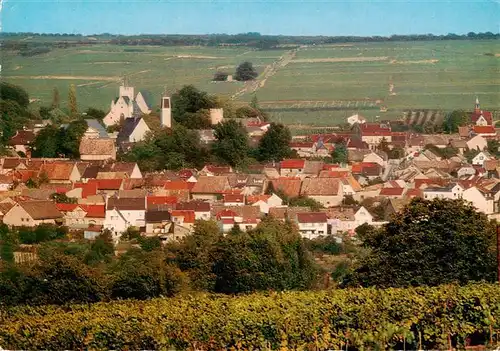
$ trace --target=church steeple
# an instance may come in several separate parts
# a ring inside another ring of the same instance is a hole
[[[480,113],[481,109],[480,111],[480,105],[478,97],[476,97],[475,108],[475,113]]]

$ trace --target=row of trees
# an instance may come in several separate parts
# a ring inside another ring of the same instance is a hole
[[[319,271],[296,229],[291,223],[284,224],[272,219],[266,219],[252,232],[244,233],[237,228],[224,237],[214,221],[197,221],[194,233],[180,242],[171,243],[162,248],[157,238],[139,240],[141,248],[133,248],[118,257],[114,256],[114,248],[109,233],[105,232],[92,243],[52,241],[46,241],[46,236],[35,242],[42,242],[38,248],[38,260],[27,264],[14,264],[12,256],[7,255],[7,246],[14,247],[21,239],[19,232],[1,231],[3,268],[0,274],[0,292],[3,304],[62,304],[74,302],[91,302],[124,298],[145,299],[161,296],[171,296],[181,291],[200,290],[223,293],[241,293],[268,289],[283,290],[312,288],[318,283]],[[34,243],[37,238],[23,237],[23,242]],[[53,238],[60,239],[60,235]]]

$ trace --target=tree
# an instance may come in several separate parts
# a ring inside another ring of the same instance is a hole
[[[209,127],[210,123],[204,111],[209,109],[218,107],[215,97],[209,95],[205,92],[199,90],[192,85],[187,85],[182,87],[179,91],[172,95],[172,117],[176,122],[193,129],[201,129]],[[196,123],[192,123],[194,119]]]
[[[242,164],[246,158],[249,150],[248,137],[246,132],[241,124],[234,120],[227,120],[216,125],[214,129],[214,133],[216,140],[212,146],[213,154],[221,161],[232,166],[238,166]]]
[[[377,148],[380,152],[381,151],[388,153],[390,152],[389,144],[386,138],[384,137],[383,137],[379,144]]]
[[[96,237],[84,259],[86,264],[93,265],[104,262],[105,263],[110,263],[114,255],[114,245],[111,232],[106,228],[100,235]]]
[[[251,101],[249,105],[249,106],[254,109],[258,110],[260,109],[257,96],[254,92],[254,94],[253,93]]]
[[[111,288],[111,298],[136,299],[142,300],[162,296],[172,296],[182,290],[185,282],[184,277],[179,269],[165,262],[165,256],[162,251],[158,250],[148,252],[138,249],[133,249],[120,256],[118,260],[113,266],[110,271],[112,279]]]
[[[220,71],[217,71],[214,75],[214,76],[212,80],[215,81],[226,81],[228,76],[228,73]]]
[[[102,110],[90,107],[85,111],[85,118],[87,119],[91,118],[96,119],[102,121],[102,119],[106,116],[106,112]]]
[[[285,158],[290,157],[292,151],[289,145],[291,141],[291,134],[288,128],[282,124],[272,123],[259,142],[258,151],[259,161],[273,161],[277,162],[282,160]]]
[[[295,226],[289,222],[285,223],[272,219],[265,219],[255,229],[248,233],[229,234],[222,238],[217,243],[213,254],[214,262],[212,270],[216,277],[214,291],[224,293],[245,293],[260,290],[275,289],[273,290],[306,289],[312,288],[316,284],[318,276],[318,269],[306,248]]]
[[[443,124],[443,130],[448,133],[458,133],[458,127],[468,125],[470,121],[470,118],[467,112],[462,110],[456,110],[446,115]]]
[[[68,109],[71,116],[72,117],[73,117],[77,116],[78,112],[77,102],[76,93],[76,88],[74,84],[71,84],[69,89],[68,98]]]
[[[59,131],[59,142],[60,148],[58,153],[70,158],[79,158],[79,146],[82,138],[88,127],[86,120],[77,120],[69,123],[68,127],[66,129],[62,128]]]
[[[500,155],[500,150],[499,152],[500,145],[499,141],[498,141],[494,139],[489,139],[487,142],[487,148],[488,152],[498,158]]]
[[[41,130],[37,135],[33,143],[33,157],[41,157],[54,158],[59,156],[60,145],[59,144],[59,129],[52,125],[49,125]]]
[[[258,74],[253,67],[252,63],[248,62],[243,62],[237,67],[235,75],[235,79],[239,81],[246,81],[255,79],[258,75]]]
[[[69,197],[66,194],[62,193],[54,193],[50,195],[51,200],[52,198],[57,203],[76,204],[78,199]]]
[[[59,91],[57,87],[54,87],[53,91],[52,102],[52,109],[60,108],[60,96]]]
[[[347,163],[348,159],[348,153],[346,145],[343,143],[335,143],[334,148],[334,149],[331,155],[332,157],[332,161],[335,163],[343,164]]]
[[[19,86],[15,85],[5,82],[0,82],[0,101],[12,101],[16,102],[19,106],[23,108],[27,108],[29,104],[29,98],[28,94],[24,89]]]
[[[354,206],[359,204],[359,202],[354,199],[352,195],[345,195],[342,201],[343,205],[348,206]]]
[[[297,196],[299,197],[295,197],[288,200],[288,205],[291,206],[303,207],[307,207],[311,208],[312,211],[316,212],[320,210],[320,209],[325,207],[321,204],[321,203],[312,198],[304,196]]]
[[[388,158],[391,159],[400,159],[404,157],[405,155],[405,151],[403,148],[399,147],[395,147],[389,151],[388,154]]]
[[[370,232],[364,239],[364,245],[372,249],[369,254],[360,259],[352,274],[344,280],[345,285],[361,286],[396,287],[427,285],[432,286],[455,282],[464,284],[470,281],[495,281],[495,264],[494,245],[496,233],[496,225],[488,220],[485,214],[477,212],[472,205],[460,200],[436,199],[429,201],[417,198],[395,215],[389,223],[380,230]]]

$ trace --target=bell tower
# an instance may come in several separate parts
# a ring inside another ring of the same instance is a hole
[[[475,110],[474,110],[476,114],[479,114],[481,112],[480,105],[478,97],[476,97],[475,106]]]
[[[165,128],[171,128],[172,125],[171,120],[171,100],[167,93],[166,89],[165,88],[165,93],[162,95],[161,100],[161,126]]]

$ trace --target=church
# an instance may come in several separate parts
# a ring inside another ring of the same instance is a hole
[[[476,96],[476,100],[474,112],[472,112],[471,117],[471,123],[474,125],[480,126],[484,126],[493,125],[492,114],[491,112],[481,110],[479,100]]]
[[[119,87],[119,96],[112,101],[109,113],[104,117],[103,122],[107,127],[120,123],[120,122],[132,117],[138,117],[142,114],[150,114],[151,110],[141,92],[134,96],[134,87],[125,86],[125,83]]]

